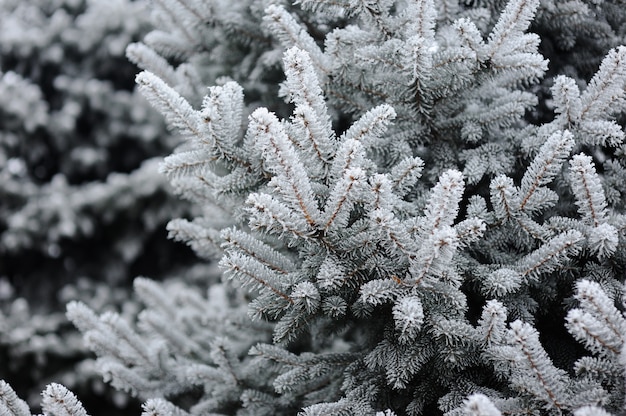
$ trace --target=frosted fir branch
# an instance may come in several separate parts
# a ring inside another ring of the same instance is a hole
[[[561,75],[555,77],[554,84],[551,89],[552,95],[554,100],[555,112],[563,116],[565,120],[566,127],[570,128],[573,124],[579,120],[582,109],[582,103],[580,97],[580,91],[574,79]]]
[[[476,328],[467,322],[464,318],[460,319],[448,319],[443,316],[434,315],[430,318],[431,332],[435,340],[444,346],[441,351],[443,361],[458,368],[467,367],[464,362],[470,362],[475,361],[470,357],[471,353],[476,350],[480,341]]]
[[[390,175],[390,180],[392,181],[394,190],[400,197],[406,196],[415,186],[418,180],[422,175],[424,164],[423,160],[418,157],[407,157],[392,168]]]
[[[313,70],[313,65],[309,54],[303,50],[293,46],[285,52],[283,60],[286,80],[281,87],[288,102],[292,102],[298,107],[306,107],[312,110],[311,116],[305,118],[306,126],[312,136],[311,141],[322,162],[328,163],[334,152],[333,143],[334,135],[331,122],[317,75]]]
[[[185,331],[184,325],[172,325],[171,317],[177,315],[168,315],[156,310],[147,309],[141,312],[139,316],[139,323],[142,329],[157,335],[169,345],[171,353],[176,354],[192,355],[200,357],[204,359],[208,358],[203,346],[190,337],[188,331]]]
[[[527,110],[532,108],[537,105],[537,100],[534,95],[521,91],[513,91],[509,92],[504,92],[498,97],[491,100],[488,105],[484,105],[474,106],[455,117],[451,118],[442,118],[436,123],[443,128],[447,128],[459,125],[460,123],[474,122],[482,128],[496,129],[501,128],[509,128],[518,120],[522,117]],[[495,88],[492,84],[490,88]]]
[[[209,149],[205,148],[191,150],[174,153],[165,157],[159,168],[159,172],[167,176],[170,181],[191,176],[202,176],[207,175],[214,176],[211,171],[215,166],[216,158]]]
[[[514,366],[511,380],[514,385],[546,404],[547,408],[562,412],[569,410],[568,378],[565,372],[555,367],[540,343],[537,331],[531,325],[518,321],[510,323],[510,339],[520,355],[512,365]]]
[[[479,393],[470,395],[464,402],[463,412],[465,416],[501,416],[502,414],[488,397]]]
[[[408,60],[412,65],[407,69],[411,70],[408,74],[411,80],[409,87],[413,95],[412,100],[417,112],[429,118],[431,117],[430,113],[433,106],[433,95],[429,83],[432,82],[433,70],[433,55],[434,51],[424,38],[417,36],[413,36],[406,41],[408,50],[406,53]]]
[[[341,230],[347,226],[350,214],[360,192],[365,176],[365,172],[359,168],[352,168],[345,171],[343,176],[335,185],[331,191],[322,215],[322,230]]]
[[[522,179],[520,187],[520,194],[523,195],[520,202],[520,208],[523,212],[534,193],[538,188],[551,182],[561,170],[562,165],[574,146],[574,142],[572,134],[568,131],[561,132],[559,131],[551,135],[541,147],[537,155],[526,171]]]
[[[251,193],[246,200],[246,211],[250,214],[249,225],[252,230],[264,231],[281,237],[286,234],[295,239],[310,239],[315,230],[310,227],[306,220],[289,207],[271,196],[266,194]]]
[[[452,260],[459,246],[459,240],[456,232],[452,227],[446,226],[441,226],[433,230],[429,238],[422,242],[421,246],[411,263],[410,269],[411,283],[415,285],[422,283],[426,278],[431,277],[438,278],[443,274],[446,269],[452,267]]]
[[[145,342],[129,325],[119,314],[111,312],[106,312],[99,317],[104,328],[93,328],[85,334],[85,339],[88,345],[93,341],[91,346],[97,347],[110,343],[115,345],[116,356],[120,358],[122,362],[129,362],[141,367],[149,368],[155,366],[158,361],[157,351],[153,350]],[[101,342],[106,338],[105,343]]]
[[[453,27],[456,32],[462,46],[474,52],[476,58],[479,62],[483,62],[487,56],[487,49],[481,33],[474,23],[469,18],[461,18],[453,22]]]
[[[259,291],[268,290],[293,305],[294,301],[286,292],[287,288],[280,275],[252,257],[244,255],[240,253],[231,252],[225,254],[220,261],[220,265],[225,271],[225,275],[230,279],[237,278],[243,286],[248,288],[252,291]]]
[[[517,267],[525,279],[530,279],[537,280],[540,274],[549,273],[561,267],[566,260],[571,256],[577,254],[581,248],[581,244],[584,239],[583,235],[579,232],[575,230],[569,230],[554,237],[533,252],[527,255],[517,263]]]
[[[323,301],[322,306],[322,312],[326,315],[333,319],[342,319],[346,314],[348,309],[348,305],[346,301],[341,297],[336,295],[326,297]]]
[[[275,184],[286,202],[291,205],[293,209],[299,212],[308,225],[314,228],[320,223],[321,214],[314,199],[311,185],[305,169],[279,120],[265,108],[258,108],[250,117],[249,131],[253,132],[266,160],[266,167],[277,176]]]
[[[281,84],[281,90],[280,94],[285,96],[288,102],[293,102],[296,106],[292,119],[292,124],[297,133],[295,139],[304,153],[311,156],[311,160],[307,161],[315,168],[312,172],[321,177],[325,175],[327,168],[335,152],[335,136],[319,82],[309,55],[303,50],[293,47],[286,51],[283,59],[287,80]]]
[[[48,414],[56,416],[88,416],[88,415],[81,403],[74,394],[61,385],[59,384],[53,383],[48,385],[42,394],[42,408],[45,414]]]
[[[598,283],[587,280],[581,280],[576,284],[577,290],[575,297],[580,303],[580,307],[569,312],[567,316],[567,328],[578,340],[583,342],[591,351],[605,355],[608,351],[619,356],[626,334],[626,320],[620,311],[614,306],[613,302],[602,289]]]
[[[499,175],[491,181],[490,186],[491,203],[492,203],[496,217],[501,220],[506,220],[514,217],[518,206],[520,205],[518,193],[512,179],[504,175]]]
[[[157,53],[150,47],[141,42],[136,42],[128,45],[126,49],[126,55],[128,59],[142,69],[150,72],[160,78],[165,84],[175,86],[179,83],[178,81],[176,72],[166,59]]]
[[[353,414],[354,404],[349,401],[345,399],[338,400],[340,401],[329,403],[319,403],[307,406],[302,411],[297,414],[299,416],[320,416],[348,414]]]
[[[152,48],[157,52],[165,57],[175,57],[188,56],[190,53],[190,43],[189,39],[182,36],[174,35],[173,33],[162,30],[155,29],[150,32],[144,37],[143,42],[148,46]]]
[[[317,283],[322,290],[333,292],[343,288],[346,285],[350,285],[350,276],[347,274],[344,266],[339,259],[330,254],[327,254],[319,268],[316,278]],[[353,282],[352,285],[356,286]]]
[[[419,247],[414,240],[409,234],[406,228],[394,215],[392,211],[381,209],[376,209],[370,214],[371,218],[372,228],[379,231],[381,243],[385,246],[390,254],[395,254],[396,258],[399,252],[404,261],[414,259],[418,254]]]
[[[574,156],[570,162],[571,181],[570,181],[576,204],[582,217],[585,222],[596,227],[605,222],[607,217],[607,205],[600,177],[598,175],[591,157],[583,154],[579,154]]]
[[[198,25],[211,20],[211,16],[209,13],[213,8],[204,7],[199,3],[193,0],[154,0],[163,10],[165,10],[172,15],[175,19],[177,23],[175,27],[180,28]]]
[[[179,408],[170,402],[164,399],[156,398],[148,399],[142,406],[143,411],[141,416],[191,416],[190,414]],[[215,414],[213,415],[206,415],[209,416],[218,416]]]
[[[389,302],[393,300],[402,293],[403,289],[395,279],[376,279],[368,282],[361,286],[359,292],[360,292],[359,301],[365,304],[376,306]]]
[[[515,292],[521,287],[522,281],[522,276],[519,271],[508,268],[501,268],[488,274],[483,278],[481,280],[481,285],[486,294],[491,297],[502,297]]]
[[[441,175],[438,182],[432,190],[430,194],[429,200],[424,212],[426,219],[424,226],[425,233],[434,233],[437,229],[452,225],[458,213],[460,203],[464,190],[464,183],[462,173],[456,170],[448,170]]]
[[[591,80],[587,88],[582,94],[581,98],[582,108],[580,114],[580,118],[584,120],[605,119],[617,111],[623,110],[623,101],[625,92],[626,80],[626,46],[622,46],[611,50],[604,59],[598,71]],[[612,108],[616,110],[609,110]]]
[[[615,253],[619,244],[619,233],[616,227],[607,223],[603,223],[596,227],[591,228],[587,230],[587,243],[592,252],[596,254],[600,258],[605,258],[609,257]]]
[[[371,200],[367,201],[370,212],[374,212],[377,210],[382,210],[379,212],[384,212],[391,213],[399,204],[399,198],[393,191],[393,187],[388,175],[380,174],[375,174],[370,177],[371,194],[372,194]],[[408,175],[411,173],[407,172],[405,173]]]
[[[159,395],[172,395],[180,393],[181,387],[180,380],[176,380],[173,374],[166,374],[166,369],[159,366],[159,363],[155,363],[151,366],[145,367],[132,367],[126,363],[122,364],[125,361],[109,356],[97,358],[96,365],[97,371],[103,376],[103,380],[109,383],[118,390],[124,391],[133,395],[140,395],[143,397],[147,397]],[[151,370],[155,372],[145,371]]]
[[[133,280],[133,289],[137,295],[148,308],[160,312],[163,316],[172,317],[176,316],[178,307],[175,303],[174,298],[165,289],[162,285],[150,279],[143,277],[138,277]]]
[[[365,358],[365,363],[370,370],[380,370],[384,371],[387,384],[394,389],[401,390],[406,388],[410,381],[424,366],[428,362],[438,353],[436,346],[429,340],[418,338],[416,341],[407,346],[393,342],[387,339],[383,339]]]
[[[530,84],[538,83],[543,77],[548,68],[548,60],[544,59],[542,55],[536,52],[536,45],[531,52],[511,53],[505,56],[499,57],[496,62],[492,62],[492,68],[494,71],[494,84],[505,87],[517,87]],[[537,105],[537,100],[535,96],[523,92],[515,91],[515,100],[520,104],[518,108],[524,107],[529,108]],[[538,44],[539,39],[538,36],[536,39]]]
[[[356,140],[347,140],[343,141],[334,158],[328,175],[328,179],[336,181],[343,177],[348,170],[356,168],[365,168],[365,151],[362,143]]]
[[[539,0],[513,0],[508,3],[497,22],[488,39],[488,55],[491,59],[507,55],[507,53],[519,47],[519,37],[529,26],[539,5]]]
[[[436,9],[434,0],[417,0],[413,3],[413,7],[409,7],[408,15],[408,23],[404,28],[404,32],[409,36],[418,36],[424,39],[429,43],[435,40],[435,30],[437,15],[437,9]]]
[[[612,414],[599,407],[595,406],[584,406],[574,411],[573,415],[576,416],[613,416]]]
[[[222,248],[227,251],[231,251],[235,250],[253,258],[273,270],[281,274],[285,275],[296,270],[296,264],[290,259],[267,244],[247,233],[236,228],[232,227],[222,231],[221,238],[223,241]]]
[[[381,74],[391,75],[407,72],[409,60],[406,54],[406,43],[400,39],[393,38],[378,44],[367,44],[356,51],[355,55],[359,62],[359,67],[370,67]],[[388,80],[389,83],[396,82],[399,80]]]
[[[296,47],[308,53],[316,70],[318,76],[322,79],[329,73],[332,66],[328,59],[324,54],[315,41],[301,25],[294,19],[292,15],[281,6],[271,4],[265,10],[265,14],[263,21],[270,31],[282,44],[285,49]]]
[[[177,129],[185,136],[201,141],[206,137],[202,120],[198,112],[195,111],[187,101],[158,77],[150,72],[144,71],[137,75],[136,80],[140,91],[148,100],[156,108],[164,115],[169,125]]]
[[[578,126],[576,140],[579,144],[590,146],[603,146],[617,148],[623,143],[626,136],[621,126],[612,120],[583,120],[578,123]]]
[[[289,137],[297,146],[300,153],[303,157],[303,162],[308,169],[310,177],[314,179],[320,179],[325,177],[335,151],[334,146],[334,138],[329,138],[319,127],[318,121],[314,111],[310,106],[299,106],[295,109],[291,120],[291,124],[287,126]]]
[[[394,325],[396,330],[399,334],[398,340],[402,343],[406,343],[410,342],[416,338],[421,328],[424,321],[424,313],[421,301],[418,296],[407,296],[403,297],[395,303],[392,309],[392,313],[394,320]]]
[[[189,221],[185,219],[174,219],[167,224],[168,238],[185,243],[192,248],[199,257],[207,259],[215,259],[220,257],[222,253],[220,233],[218,230],[211,228],[197,220]]]
[[[11,416],[32,416],[28,404],[19,398],[15,392],[7,382],[3,380],[0,380],[0,414]]]
[[[621,338],[616,338],[604,324],[606,322],[600,322],[590,314],[586,313],[579,309],[574,309],[568,313],[566,323],[568,330],[577,340],[585,345],[588,350],[596,354],[606,355],[611,353],[617,356],[620,352],[620,348],[623,342]]]
[[[488,346],[494,344],[500,344],[504,339],[506,335],[506,330],[507,310],[501,302],[492,299],[487,302],[483,309],[478,325],[478,330],[482,342]]]
[[[553,207],[559,202],[559,195],[554,191],[546,187],[537,187],[525,201],[524,210],[523,214],[528,214],[528,216],[535,215],[545,211],[549,208]]]
[[[340,138],[340,142],[344,143],[351,139],[362,143],[363,147],[367,149],[373,147],[377,139],[381,138],[386,131],[389,124],[396,116],[396,112],[390,105],[382,104],[368,111],[359,118]]]
[[[433,78],[430,83],[432,91],[433,97],[447,99],[451,97],[455,92],[459,92],[469,87],[474,82],[478,64],[476,54],[472,51],[466,48],[455,46],[444,49],[434,54],[433,59],[433,70],[438,76]]]
[[[215,152],[215,156],[234,162],[243,167],[250,168],[250,163],[239,142],[242,137],[242,128],[244,104],[243,88],[235,82],[231,81],[221,86],[214,86],[209,88],[209,93],[204,97],[200,114],[205,126],[206,134],[210,136],[203,140],[209,143]]]
[[[462,221],[454,226],[460,245],[459,247],[464,247],[478,241],[484,234],[487,228],[485,222],[481,219],[474,217]]]
[[[602,383],[620,380],[623,376],[623,371],[621,366],[615,367],[615,360],[604,357],[597,357],[585,356],[577,360],[574,365],[574,371],[577,376],[589,376]]]

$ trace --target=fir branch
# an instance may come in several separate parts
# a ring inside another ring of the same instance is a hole
[[[235,82],[230,81],[221,86],[214,86],[209,88],[209,93],[204,97],[200,114],[205,125],[206,137],[202,142],[209,143],[216,157],[237,163],[240,167],[251,168],[250,163],[242,148],[237,145],[241,137],[244,105],[243,88]]]
[[[380,230],[381,242],[383,245],[388,247],[390,253],[401,253],[404,257],[404,261],[415,259],[418,254],[418,246],[409,234],[406,228],[394,215],[391,211],[383,209],[376,209],[370,214],[373,228]]]
[[[599,407],[595,406],[584,406],[574,411],[573,415],[576,416],[613,416],[612,414]]]
[[[400,287],[395,279],[377,279],[368,282],[360,287],[360,294],[359,301],[365,304],[376,306],[386,303],[393,300],[402,292],[402,288]]]
[[[488,397],[480,393],[476,393],[469,396],[464,403],[464,411],[465,416],[501,416],[502,414]]]
[[[276,116],[270,113],[265,108],[259,108],[250,117],[249,130],[253,132],[268,162],[268,168],[277,175],[275,183],[286,202],[299,211],[310,227],[315,228],[319,222],[321,215],[314,198],[311,184],[305,170],[288,137]]]
[[[236,250],[258,261],[271,269],[281,274],[285,275],[296,270],[296,265],[286,256],[249,234],[236,228],[227,228],[222,231],[221,238],[223,241],[222,248],[227,251]]]
[[[206,137],[205,133],[200,115],[194,110],[189,103],[174,90],[158,77],[150,72],[144,71],[137,75],[136,80],[140,90],[152,105],[156,107],[166,118],[166,119],[171,126],[177,128],[185,136],[201,141]]]
[[[418,179],[421,177],[424,166],[423,160],[418,157],[407,157],[393,167],[390,174],[390,178],[393,184],[393,188],[400,197],[405,197],[416,184]]]
[[[128,59],[142,69],[152,73],[162,80],[165,84],[174,86],[178,84],[176,71],[172,67],[167,61],[167,60],[154,51],[155,50],[141,42],[136,42],[128,45],[126,49],[126,55]]]
[[[324,77],[329,73],[332,66],[313,38],[295,21],[294,17],[281,6],[272,4],[266,8],[263,21],[267,26],[272,34],[279,39],[285,49],[296,47],[307,52],[310,56],[319,77]]]
[[[435,37],[435,29],[437,14],[437,10],[435,7],[435,2],[432,0],[416,0],[414,3],[414,7],[410,8],[410,22],[405,29],[409,36],[418,36],[428,41],[433,41]]]
[[[579,252],[584,237],[581,233],[575,230],[569,230],[554,237],[535,251],[529,254],[519,261],[517,266],[521,272],[522,276],[528,279],[537,279],[541,273],[549,273],[559,268],[568,257]]]
[[[171,403],[164,399],[158,398],[153,398],[147,400],[142,406],[143,411],[141,416],[190,416],[190,414],[177,407]],[[206,415],[209,416],[218,416],[216,415]]]
[[[399,334],[399,341],[402,343],[407,343],[413,341],[419,332],[424,321],[424,314],[421,300],[416,296],[405,296],[396,302],[392,309],[392,313],[394,320],[395,329]]]
[[[341,229],[346,227],[348,223],[350,213],[356,199],[355,194],[358,194],[359,186],[364,179],[365,173],[359,168],[352,168],[345,171],[343,176],[335,185],[331,191],[322,215],[323,219],[323,224],[322,229],[325,231],[331,229]]]
[[[6,381],[0,379],[0,414],[11,416],[32,416],[28,405],[25,401],[21,400]]]
[[[376,140],[380,138],[385,132],[389,123],[396,117],[396,113],[390,105],[383,104],[368,111],[360,117],[358,121],[351,125],[349,129],[340,137],[340,142],[345,143],[350,140],[354,140],[362,143],[363,147],[367,149],[374,146]]]
[[[517,45],[519,48],[519,38],[515,37],[522,34],[529,26],[539,5],[539,0],[513,0],[508,3],[489,36],[488,43],[488,56],[492,59],[495,57],[505,56],[511,49],[515,50]]]
[[[507,311],[503,304],[496,300],[489,300],[483,308],[479,322],[478,330],[483,343],[487,345],[497,344],[501,343],[506,335],[506,327]]]
[[[89,416],[76,396],[60,384],[53,383],[48,385],[42,394],[43,398],[42,403],[42,408],[44,413],[56,416]]]
[[[304,219],[297,215],[296,212],[270,195],[266,194],[251,193],[247,198],[246,203],[249,207],[245,209],[250,214],[249,225],[252,230],[259,230],[264,231],[282,236],[286,233],[291,234],[294,238],[307,239],[311,237],[313,231]]]
[[[286,80],[282,87],[288,101],[296,105],[294,116],[294,121],[300,124],[303,130],[307,132],[307,141],[301,145],[305,149],[312,147],[314,154],[319,161],[319,169],[322,173],[333,156],[335,151],[334,134],[322,93],[317,76],[313,70],[313,66],[309,55],[303,50],[293,47],[285,52],[284,61]]]
[[[601,181],[597,174],[591,157],[583,154],[579,154],[574,156],[570,162],[571,180],[572,190],[576,199],[576,203],[582,216],[584,221],[595,227],[606,221],[607,211],[607,205]]]
[[[575,122],[579,120],[582,109],[582,103],[580,97],[580,92],[578,87],[573,79],[562,75],[555,78],[551,91],[554,99],[555,112],[562,115],[565,119],[567,128],[570,128]]]
[[[458,235],[452,227],[446,226],[442,226],[435,228],[427,240],[423,242],[417,253],[412,259],[410,268],[411,284],[418,285],[423,282],[425,278],[430,277],[440,278],[446,269],[450,267],[453,258],[459,245]]]
[[[263,264],[252,257],[247,256],[240,253],[231,252],[224,255],[219,263],[226,271],[226,276],[232,279],[236,277],[241,280],[244,287],[249,286],[253,290],[257,290],[268,289],[276,295],[282,298],[291,304],[295,301],[288,295],[285,292],[284,284],[281,284],[280,276]]]
[[[516,365],[518,373],[513,378],[519,382],[519,386],[538,399],[546,403],[549,409],[554,409],[561,412],[567,411],[569,398],[567,384],[568,378],[564,371],[555,368],[545,351],[540,345],[537,332],[531,325],[518,321],[510,323],[511,341],[521,354],[521,359]]]
[[[578,340],[582,342],[592,351],[604,355],[609,352],[619,356],[626,334],[626,320],[603,290],[597,283],[587,280],[582,280],[577,283],[577,290],[575,298],[580,301],[580,308],[571,310],[567,316],[567,328]]]
[[[426,222],[423,229],[428,233],[433,233],[439,228],[452,225],[458,213],[459,206],[464,190],[463,174],[456,170],[448,170],[441,175],[439,181],[432,190],[428,203],[424,211],[426,218]]]
[[[523,196],[520,203],[520,209],[523,211],[533,195],[538,188],[551,182],[560,171],[562,164],[569,154],[575,143],[572,134],[567,131],[553,133],[541,147],[538,154],[528,168],[521,181],[520,192]]]
[[[359,168],[364,168],[365,154],[363,144],[356,140],[344,140],[337,151],[331,166],[328,176],[329,180],[338,180],[343,177],[348,170]]]
[[[611,50],[603,60],[599,70],[590,81],[588,87],[583,93],[581,97],[582,108],[580,112],[580,119],[585,120],[602,119],[615,112],[615,110],[609,110],[612,106],[617,110],[624,107],[620,104],[624,97],[626,82],[626,46],[622,46]]]
[[[480,32],[474,23],[469,18],[461,18],[453,22],[453,27],[457,33],[463,47],[465,47],[474,52],[477,59],[480,62],[485,61],[487,54],[486,45]]]
[[[207,226],[197,219],[192,221],[184,219],[176,219],[170,221],[167,225],[168,237],[176,241],[184,242],[191,247],[198,256],[208,259],[213,259],[218,258],[222,254],[222,250],[220,246],[222,242],[219,231]]]

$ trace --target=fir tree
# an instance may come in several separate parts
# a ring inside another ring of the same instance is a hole
[[[624,15],[609,3],[512,1],[503,2],[363,1],[239,2],[228,14],[220,1],[159,0],[154,9],[162,27],[128,49],[129,56],[146,70],[137,76],[139,89],[186,141],[162,163],[161,170],[178,193],[199,208],[194,218],[172,220],[167,227],[172,238],[188,243],[201,257],[218,261],[224,277],[204,297],[185,285],[162,285],[141,277],[135,281],[135,291],[145,305],[134,324],[111,312],[99,315],[83,303],[69,303],[68,315],[97,357],[98,368],[114,386],[145,399],[144,414],[333,415],[384,415],[619,414],[624,411],[624,355],[625,317],[616,303],[624,291],[623,138],[623,116],[626,92],[626,46],[621,46]],[[589,42],[589,59],[569,67],[563,52]],[[203,66],[211,54],[222,55],[227,47],[238,60]],[[22,411],[19,398],[5,385],[4,406]],[[595,75],[587,77],[586,65],[600,57]],[[276,89],[276,65],[280,64],[285,77]],[[540,51],[556,38],[560,51]],[[49,396],[69,395],[53,384]],[[201,99],[202,82],[215,82]],[[70,397],[73,415],[84,411]],[[563,23],[576,21],[576,31]]]

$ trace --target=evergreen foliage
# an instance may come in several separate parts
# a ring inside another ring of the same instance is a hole
[[[203,295],[192,285],[136,278],[135,291],[144,307],[134,320],[113,312],[99,314],[83,302],[69,302],[66,313],[97,357],[96,368],[113,386],[145,400],[144,415],[522,415],[621,415],[626,409],[624,389],[626,320],[620,298],[625,293],[624,114],[626,107],[626,11],[619,2],[512,0],[507,2],[303,0],[293,4],[283,1],[154,0],[155,30],[127,48],[128,57],[145,70],[136,77],[139,90],[185,140],[159,167],[176,192],[196,206],[194,217],[174,219],[167,225],[171,238],[187,243],[200,257],[218,262],[224,277]],[[44,411],[81,415],[86,412],[70,392],[52,383],[44,394]],[[1,384],[0,405],[17,415],[30,413],[7,384]]]

